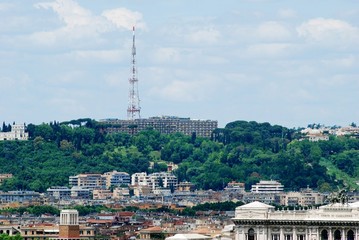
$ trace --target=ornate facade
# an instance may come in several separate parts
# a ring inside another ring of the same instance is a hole
[[[235,239],[238,240],[359,240],[359,202],[351,203],[334,203],[316,208],[305,210],[277,210],[272,206],[259,202],[253,202],[236,208],[235,217],[233,220],[235,224]]]

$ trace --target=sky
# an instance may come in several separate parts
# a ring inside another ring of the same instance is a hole
[[[174,116],[218,120],[219,128],[237,120],[267,122],[291,128],[304,127],[312,123],[346,126],[353,122],[359,124],[359,5],[357,0],[222,0],[150,0],[0,0],[0,121],[37,124],[85,118],[98,120],[108,118],[126,119],[130,86],[128,80],[131,76],[132,27],[136,26],[136,37],[138,85],[142,118],[157,116]]]

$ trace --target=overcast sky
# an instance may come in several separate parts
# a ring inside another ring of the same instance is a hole
[[[358,101],[359,97],[359,0],[221,0],[59,0],[53,1],[15,0],[1,0],[0,5],[0,121],[39,124],[43,122],[62,121],[88,117],[97,120],[107,118],[126,119],[131,65],[132,25],[136,26],[137,61],[142,118],[165,115],[218,120],[220,128],[235,120],[265,122],[291,127],[303,127],[311,123],[346,126],[352,122],[359,123]]]

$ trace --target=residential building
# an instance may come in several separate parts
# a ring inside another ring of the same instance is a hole
[[[100,122],[104,123],[112,126],[107,128],[107,132],[125,132],[130,134],[134,134],[147,129],[151,128],[165,134],[175,133],[178,132],[187,135],[191,136],[192,134],[196,134],[196,136],[205,137],[211,137],[212,132],[218,127],[218,122],[213,120],[196,120],[188,118],[184,118],[172,116],[164,116],[160,117],[153,117],[146,119],[123,120],[115,119],[108,119],[100,120]]]
[[[131,177],[128,173],[124,172],[118,172],[114,170],[115,171],[103,173],[105,174],[101,175],[106,178],[106,187],[108,190],[111,186],[114,187],[118,187],[122,185],[129,185],[131,182]]]
[[[266,204],[280,204],[280,198],[279,193],[258,193],[251,192],[243,194],[243,202],[248,203],[256,201],[258,201],[262,202]]]
[[[71,189],[67,188],[69,187],[61,186],[55,186],[48,188],[47,191],[48,196],[58,200],[63,199],[70,199],[71,197]]]
[[[11,191],[7,192],[0,192],[0,202],[4,203],[11,202],[21,202],[19,203],[28,202],[39,201],[40,199],[40,193],[32,191]]]
[[[113,192],[112,198],[115,199],[123,199],[130,196],[130,193],[129,188],[122,188],[118,187],[114,189]]]
[[[308,187],[308,188],[303,189],[302,188],[300,192],[288,192],[281,194],[280,195],[280,204],[286,206],[310,206],[322,204],[324,203],[324,195],[318,192],[314,191]]]
[[[71,198],[76,199],[90,199],[91,197],[91,190],[89,189],[84,188],[76,186],[75,186],[71,188]]]
[[[234,181],[228,183],[224,190],[227,191],[244,192],[245,192],[245,183],[238,182]]]
[[[25,124],[15,124],[11,125],[11,131],[9,132],[0,132],[0,141],[7,140],[28,140],[28,134],[29,133],[25,132]]]
[[[283,192],[283,190],[284,186],[280,183],[277,181],[272,180],[268,181],[261,180],[260,182],[254,185],[252,185],[251,192],[254,193],[279,193]]]
[[[174,191],[177,187],[178,181],[176,176],[171,173],[163,172],[154,173],[147,175],[147,173],[143,172],[141,173],[136,173],[131,176],[131,185],[136,186],[136,185],[141,186],[149,186],[152,190],[152,191],[158,188],[172,188]]]
[[[96,200],[103,200],[112,198],[112,194],[113,195],[111,191],[107,189],[94,189],[93,192],[93,199]]]
[[[93,190],[94,189],[106,189],[106,177],[100,174],[96,174],[92,173],[93,174],[81,174],[74,176],[70,176],[69,179],[69,185],[72,186],[83,187],[81,188]]]
[[[184,182],[182,182],[178,183],[177,187],[177,191],[182,192],[190,192],[195,190],[195,185],[193,183],[186,181]]]

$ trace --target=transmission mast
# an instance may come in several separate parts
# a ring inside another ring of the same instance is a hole
[[[127,112],[127,116],[129,120],[132,120],[141,118],[140,115],[140,102],[138,90],[138,82],[136,65],[136,61],[135,57],[136,55],[135,38],[135,28],[133,25],[133,35],[132,56],[132,74],[130,78],[129,79],[130,86],[129,93],[129,102]]]

